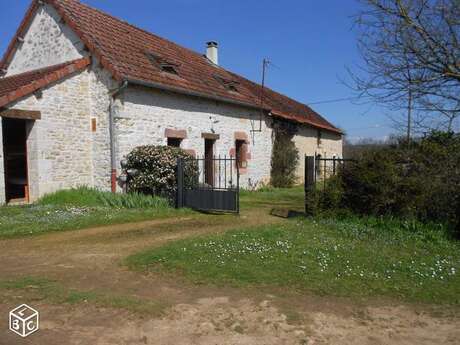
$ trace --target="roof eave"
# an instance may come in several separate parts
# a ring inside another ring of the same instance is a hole
[[[59,69],[49,73],[49,74],[20,87],[19,88],[4,95],[0,99],[0,109],[8,107],[12,103],[18,100],[28,96],[39,90],[47,87],[53,83],[57,82],[65,78],[74,74],[82,71],[90,65],[91,61],[92,60],[88,57],[76,60],[75,60],[70,64],[66,65]],[[9,78],[13,78],[16,76],[11,76]]]
[[[339,129],[334,127],[316,123],[316,122],[309,120],[305,118],[299,119],[296,115],[292,114],[287,114],[279,111],[273,110],[272,109],[271,113],[273,116],[285,119],[286,120],[292,121],[297,123],[306,124],[316,128],[325,130],[341,135],[345,134]]]

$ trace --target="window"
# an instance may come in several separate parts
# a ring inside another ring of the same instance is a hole
[[[173,65],[163,63],[163,64],[160,65],[161,70],[168,73],[178,75],[178,73],[174,67]]]
[[[236,165],[237,163],[238,168],[246,168],[246,142],[243,140],[236,140],[235,143]]]
[[[180,147],[181,145],[182,139],[180,138],[176,138],[168,137],[167,140],[167,146],[176,147]]]
[[[227,88],[229,91],[238,92],[238,90],[234,84],[230,84],[226,86],[228,87]]]
[[[168,73],[176,75],[178,75],[177,68],[179,65],[173,62],[167,60],[151,52],[145,52],[145,54],[151,63],[162,71]]]
[[[214,75],[214,77],[223,87],[229,91],[235,92],[239,92],[237,86],[239,84],[237,81],[228,79],[225,78],[217,75]]]
[[[319,147],[321,145],[322,139],[322,134],[321,130],[318,130],[317,133],[317,146]]]

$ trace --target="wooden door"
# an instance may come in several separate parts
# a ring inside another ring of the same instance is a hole
[[[215,140],[209,139],[205,139],[205,159],[204,163],[205,167],[204,171],[205,175],[205,183],[210,186],[214,187],[214,160],[213,162],[214,154],[214,146]]]

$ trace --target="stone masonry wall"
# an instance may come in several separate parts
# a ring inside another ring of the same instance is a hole
[[[109,73],[99,68],[96,61],[89,70],[72,76],[43,90],[42,97],[31,96],[14,104],[11,108],[41,111],[42,119],[28,122],[28,156],[30,191],[31,201],[51,192],[81,185],[86,185],[110,191],[109,90],[117,86],[111,78]],[[240,185],[244,188],[257,188],[269,182],[272,146],[272,131],[266,118],[262,125],[262,132],[251,133],[251,129],[259,127],[259,112],[244,107],[145,88],[129,86],[114,103],[115,117],[116,154],[118,162],[136,146],[149,144],[167,145],[166,133],[179,133],[186,136],[182,143],[181,148],[192,150],[199,156],[204,156],[204,140],[201,134],[214,132],[220,136],[215,145],[215,155],[228,156],[234,154],[236,139],[247,138],[247,167],[241,174]],[[328,157],[334,154],[342,156],[341,137],[322,131],[321,145],[317,146],[317,130],[303,125],[294,139],[300,152],[299,176],[303,176],[303,155],[319,153]],[[3,179],[0,179],[0,203],[4,198]],[[0,173],[2,177],[3,159],[0,159]],[[94,118],[96,125],[93,132],[92,123]]]
[[[27,139],[30,194],[31,200],[35,200],[41,196],[59,190],[84,185],[92,186],[93,182],[91,116],[91,112],[89,98],[90,72],[84,71],[43,90],[42,97],[38,98],[33,95],[14,104],[10,108],[41,111],[41,120],[28,121],[29,134]]]
[[[248,164],[246,171],[241,174],[240,185],[245,188],[253,188],[269,182],[272,145],[272,130],[263,121],[261,133],[251,133],[251,129],[259,127],[259,112],[241,107],[198,98],[138,87],[129,87],[125,92],[122,100],[124,104],[120,106],[116,121],[116,131],[118,146],[117,162],[137,146],[149,144],[158,145],[166,145],[167,141],[165,134],[166,129],[185,130],[186,136],[182,143],[181,147],[185,149],[194,150],[198,156],[204,156],[204,140],[201,133],[209,133],[213,131],[221,136],[216,142],[214,148],[215,155],[228,156],[235,147],[235,132],[243,132],[249,140],[247,160]]]
[[[4,170],[4,166],[3,147],[3,136],[2,123],[2,119],[0,116],[0,205],[5,203],[5,189]]]
[[[84,45],[73,31],[63,23],[60,22],[60,16],[51,5],[45,4],[39,8],[24,38],[24,43],[17,42],[18,48],[15,53],[11,62],[8,67],[6,76],[10,76],[16,74],[77,59],[87,55],[83,50]]]
[[[110,99],[109,90],[113,90],[118,86],[111,77],[110,73],[99,67],[96,59],[92,59],[94,60],[90,77],[89,99],[91,111],[91,120],[94,120],[96,124],[96,131],[91,133],[92,139],[92,165],[94,181],[94,187],[106,191],[110,190],[111,164],[109,122],[109,115]]]
[[[321,139],[318,146],[318,129],[308,126],[299,126],[299,131],[294,137],[294,141],[299,151],[299,162],[297,170],[297,174],[299,178],[299,183],[303,183],[305,162],[304,157],[305,155],[314,156],[320,153],[322,157],[331,158],[335,155],[337,157],[342,157],[342,136],[328,131],[321,130]]]

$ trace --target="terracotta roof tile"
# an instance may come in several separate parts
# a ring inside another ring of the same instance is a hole
[[[193,51],[131,25],[114,17],[74,0],[46,0],[54,6],[66,23],[70,26],[106,69],[108,69],[118,81],[127,80],[133,80],[160,85],[179,90],[185,90],[198,94],[260,107],[260,100],[261,86],[211,63],[206,57]],[[305,123],[339,133],[337,128],[307,106],[269,89],[264,88],[264,107],[278,114],[287,114],[278,116],[294,121]],[[179,77],[170,74],[162,71],[157,64],[152,63],[147,53],[153,54],[160,59],[174,65]],[[238,92],[231,91],[218,80],[233,80],[239,83],[237,87]],[[15,44],[11,44],[2,62],[6,64],[11,57]],[[27,26],[23,23],[18,31],[17,36]],[[36,0],[30,8],[36,8]],[[32,16],[29,9],[28,16]]]
[[[84,58],[49,67],[40,69],[39,69],[16,75],[4,78],[0,78],[0,108],[23,97],[27,96],[40,89],[67,76],[84,69],[90,64],[90,58]]]

